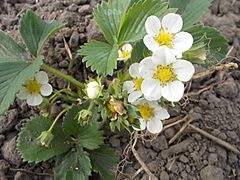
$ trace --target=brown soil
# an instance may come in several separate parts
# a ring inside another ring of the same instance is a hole
[[[162,133],[155,139],[151,141],[139,141],[136,146],[137,151],[152,173],[161,180],[217,180],[240,179],[240,157],[228,150],[199,134],[189,129],[182,134],[171,146],[168,141],[177,133],[181,126],[178,125],[168,129]],[[34,0],[4,0],[0,5],[0,29],[9,33],[21,42],[18,32],[18,21],[20,17],[26,9],[30,8],[34,10],[47,21],[55,19],[66,23],[66,27],[51,40],[45,48],[46,62],[52,66],[66,73],[69,63],[69,57],[64,47],[63,36],[72,50],[74,56],[80,46],[89,39],[103,39],[92,19],[91,10],[98,2],[98,0],[39,0],[40,4],[36,4]],[[193,110],[191,117],[194,125],[231,144],[240,149],[240,70],[234,70],[232,71],[224,71],[212,74],[197,81],[193,81],[187,101],[182,101],[171,113],[172,117],[186,114]],[[24,118],[26,118],[38,112],[34,109],[29,107],[22,101],[17,100],[4,117],[0,118],[0,179],[31,180],[31,179],[42,180],[52,179],[52,176],[42,175],[37,175],[37,173],[47,173],[52,174],[53,160],[37,164],[38,165],[23,163],[16,149],[16,138]],[[240,41],[240,1],[232,0],[215,0],[210,10],[204,18],[203,22],[208,25],[213,26],[220,30],[226,37],[232,50],[230,54],[233,57],[239,57]],[[119,135],[115,135],[105,132],[109,137],[109,142],[116,150],[121,155],[129,140],[128,134],[124,132]],[[128,156],[128,162],[123,170],[126,175],[121,175],[119,179],[129,179],[141,167],[130,152]],[[75,77],[80,80],[87,75],[87,70],[82,66],[81,61],[77,61],[76,72]],[[61,88],[67,86],[64,81],[57,79],[52,79],[51,82],[55,88]],[[134,178],[137,180],[148,180],[147,174],[143,171]],[[197,92],[210,84],[211,88],[196,95],[191,95],[192,92]],[[59,109],[57,103],[52,109],[52,113],[56,114]],[[235,58],[229,57],[225,62],[233,61],[238,62]],[[25,169],[34,173],[24,172],[17,170],[18,168]],[[204,69],[196,67],[200,72]],[[5,171],[9,166],[11,170]]]

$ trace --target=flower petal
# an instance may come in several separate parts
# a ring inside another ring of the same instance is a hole
[[[166,29],[171,33],[176,33],[180,31],[182,29],[183,25],[183,21],[181,16],[177,14],[173,13],[171,13],[167,14],[167,15],[163,17],[162,22],[162,27]]]
[[[42,96],[39,94],[35,95],[29,95],[27,98],[27,104],[31,106],[36,106],[41,104],[43,99],[42,100]]]
[[[170,116],[168,112],[165,108],[162,108],[162,107],[158,105],[159,106],[155,107],[155,117],[159,119],[164,120],[170,118]]]
[[[192,47],[193,42],[193,38],[191,34],[186,32],[179,32],[181,33],[177,33],[174,38],[173,43],[173,49],[175,49],[179,51],[184,52],[188,50]]]
[[[132,45],[130,44],[125,44],[122,48],[123,51],[130,51],[131,53],[132,49]]]
[[[129,68],[129,73],[131,77],[135,78],[140,77],[139,68],[139,63],[133,63]]]
[[[146,121],[144,121],[141,117],[139,120],[140,126],[140,128],[135,128],[137,127],[132,126],[134,130],[139,131],[144,130],[146,127]]]
[[[49,80],[48,77],[47,73],[43,71],[38,72],[35,76],[36,80],[41,84],[47,84]]]
[[[146,30],[149,35],[154,37],[155,36],[158,34],[161,28],[161,23],[159,18],[155,16],[151,16],[149,17],[148,17],[145,23],[145,26]]]
[[[139,99],[142,95],[142,92],[140,91],[133,91],[133,92],[129,94],[128,98],[128,102],[132,103]]]
[[[152,78],[155,71],[157,67],[157,65],[152,62],[152,57],[148,57],[146,58],[145,58],[140,62],[139,67],[139,72],[141,77],[146,78]]]
[[[168,84],[169,85],[164,86],[161,92],[163,97],[167,100],[173,102],[178,102],[182,97],[184,93],[184,84],[180,81],[174,81]]]
[[[158,100],[160,99],[162,95],[161,96],[161,92],[162,86],[161,88],[160,83],[158,80],[150,79],[146,79],[148,80],[143,80],[141,87],[141,89],[144,95],[145,99],[149,100],[150,101]]]
[[[195,71],[194,67],[191,62],[184,60],[179,60],[173,64],[173,68],[178,80],[183,81],[185,82],[190,80],[192,77]]]
[[[52,93],[53,89],[51,85],[48,83],[47,84],[43,84],[41,87],[40,91],[43,96],[48,96]]]
[[[133,92],[135,89],[135,85],[133,81],[125,81],[123,84],[123,90],[127,90],[129,94],[130,93]]]
[[[156,118],[152,119],[151,120],[147,122],[147,129],[150,133],[155,134],[159,133],[161,132],[163,128],[163,124],[162,121]]]
[[[166,46],[162,46],[157,49],[157,50],[153,52],[152,59],[153,63],[160,65],[167,65],[172,63],[176,61],[175,54],[173,54],[171,50],[167,47]]]
[[[146,35],[143,40],[143,41],[145,45],[149,50],[154,52],[156,50],[159,48],[159,45],[152,36],[148,35]]]
[[[27,99],[27,97],[29,94],[28,90],[26,89],[28,88],[22,87],[17,95],[18,98],[22,100]]]

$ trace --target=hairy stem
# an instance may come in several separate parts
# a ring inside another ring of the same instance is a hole
[[[60,71],[45,64],[43,64],[42,67],[43,70],[47,71],[56,75],[62,78],[67,81],[68,81],[77,87],[81,88],[81,89],[85,88],[84,84],[80,82],[71,76],[65,74]]]
[[[68,111],[68,108],[67,108],[63,110],[62,110],[55,119],[48,131],[51,132],[54,127],[54,126],[58,120],[64,113]]]

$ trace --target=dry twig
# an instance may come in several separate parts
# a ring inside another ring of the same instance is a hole
[[[150,179],[151,180],[158,180],[158,178],[151,172],[147,166],[143,161],[136,150],[135,151],[135,146],[137,142],[138,138],[136,137],[134,137],[134,141],[131,147],[131,149],[135,158],[136,158],[139,163],[144,170],[148,175]]]
[[[193,130],[206,137],[210,139],[220,145],[224,147],[229,150],[230,150],[238,155],[240,155],[240,151],[232,145],[231,144],[220,139],[216,137],[201,129],[191,124],[188,124],[188,128],[189,127]]]
[[[215,66],[206,71],[202,72],[199,73],[194,75],[192,79],[193,80],[195,80],[211,74],[215,72],[216,71],[221,71],[227,69],[232,69],[230,68],[236,69],[238,68],[238,64],[237,63],[233,63],[231,62],[227,64],[218,65],[220,66]]]

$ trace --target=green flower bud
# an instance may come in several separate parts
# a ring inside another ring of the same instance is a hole
[[[99,83],[96,81],[91,81],[93,82],[89,82],[87,85],[86,92],[87,96],[91,99],[95,99],[99,97],[101,93],[102,88],[100,84],[101,83]]]
[[[51,132],[52,131],[43,131],[39,137],[37,139],[40,144],[45,147],[49,147],[50,144],[54,136]]]

